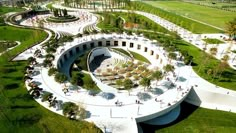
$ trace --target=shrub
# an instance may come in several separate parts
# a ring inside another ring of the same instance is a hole
[[[67,80],[67,76],[64,74],[59,72],[57,73],[56,73],[55,77],[55,81],[59,83],[62,83],[66,81]]]
[[[55,74],[57,71],[57,69],[55,68],[50,68],[48,71],[48,75],[50,76]]]

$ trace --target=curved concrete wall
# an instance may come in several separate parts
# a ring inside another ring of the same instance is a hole
[[[185,100],[185,101],[194,105],[206,108],[220,110],[228,111],[232,112],[236,112],[236,97],[232,95],[225,93],[226,94],[214,92],[208,90],[204,90],[199,88],[195,88],[191,90],[189,95],[188,96]]]
[[[71,42],[75,44],[68,46],[67,46],[63,52],[59,51],[56,53],[60,53],[56,56],[54,63],[57,68],[60,69],[60,68],[67,59],[71,56],[79,52],[83,51],[97,47],[105,47],[103,46],[110,47],[120,47],[124,49],[133,51],[138,53],[142,55],[148,59],[154,64],[152,65],[159,65],[159,67],[162,67],[168,63],[166,58],[162,55],[164,51],[159,48],[157,51],[155,44],[147,40],[137,40],[139,39],[133,40],[135,39],[120,38],[114,39],[116,38],[98,38],[100,39],[92,40],[88,40],[89,41],[79,43],[73,42]],[[85,36],[84,38],[83,36],[84,40],[87,40]],[[70,52],[71,50],[71,54]]]
[[[90,61],[87,63],[91,63],[92,60],[97,56],[104,54],[104,56],[106,56],[110,57],[111,55],[108,49],[104,47],[100,48],[96,48],[92,51],[91,52],[91,53],[88,60]]]

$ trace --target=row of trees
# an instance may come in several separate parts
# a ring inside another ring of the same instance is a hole
[[[70,6],[78,8],[91,8],[95,9],[99,7],[100,6],[104,9],[120,8],[126,6],[130,4],[130,0],[102,0],[98,1],[94,0],[64,0],[64,4],[67,6]]]
[[[148,77],[144,77],[139,81],[139,85],[143,86],[144,88],[144,92],[146,89],[150,89],[151,81],[151,80],[155,80],[156,82],[156,86],[158,82],[159,81],[165,76],[161,71],[157,70],[158,71],[155,71],[152,75]],[[128,90],[129,94],[131,90],[135,85],[134,83],[130,78],[129,80],[128,78],[123,80],[121,79],[116,80],[116,84],[119,88],[123,88],[127,90]],[[164,68],[164,70],[167,72],[173,72],[174,70],[174,66],[168,64],[168,66],[167,64]]]

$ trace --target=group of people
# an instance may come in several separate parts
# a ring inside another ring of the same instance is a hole
[[[122,106],[124,104],[118,100],[115,102],[116,107],[117,106]]]
[[[69,91],[68,87],[65,86],[63,89],[64,94],[66,95]]]

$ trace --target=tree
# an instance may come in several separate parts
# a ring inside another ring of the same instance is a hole
[[[158,81],[162,79],[163,77],[163,76],[162,72],[157,70],[158,71],[155,71],[152,75],[153,79],[157,80],[156,81],[156,86],[158,82]]]
[[[173,66],[169,64],[168,63],[165,67],[164,65],[164,70],[168,73],[169,72],[173,72],[174,70],[174,66]]]
[[[170,59],[171,62],[171,59],[176,60],[177,58],[177,54],[173,52],[172,52],[168,54],[168,58]]]
[[[56,82],[62,83],[66,81],[67,80],[67,76],[64,74],[59,72],[55,74],[55,78],[54,76]]]
[[[139,84],[142,86],[144,86],[144,92],[147,86],[148,89],[149,88],[151,84],[151,80],[148,78],[144,77],[144,78],[140,80]]]
[[[64,115],[69,118],[75,118],[78,112],[79,107],[74,103],[70,102],[67,102],[63,103],[62,110],[63,108],[63,115]]]
[[[214,56],[217,54],[218,49],[214,47],[215,48],[210,48],[210,53],[213,57]]]
[[[133,86],[133,84],[132,80],[128,79],[125,79],[123,83],[125,89],[128,90],[130,96],[130,91]]]
[[[54,68],[50,68],[48,71],[48,75],[50,76],[56,73],[57,71],[57,69],[53,67]]]
[[[226,29],[225,29],[227,33],[228,33],[230,38],[235,39],[236,39],[236,18],[232,19],[234,20],[228,22],[227,24],[226,22]]]
[[[222,59],[220,59],[224,62],[228,62],[228,61],[230,57],[228,55],[224,55]]]
[[[32,57],[29,57],[27,61],[28,61],[29,64],[31,64],[36,61],[36,58]]]
[[[116,85],[119,87],[117,88],[121,88],[123,85],[123,81],[121,79],[117,79],[119,80],[116,80]]]
[[[226,69],[229,67],[228,63],[225,61],[224,61],[220,63],[219,66],[219,73],[220,73],[218,77],[219,77],[220,80],[222,74],[225,70]]]
[[[43,66],[46,67],[51,67],[52,65],[52,61],[50,60],[45,59],[43,62]]]
[[[64,17],[68,15],[67,10],[68,9],[64,9],[62,10],[63,14]]]

